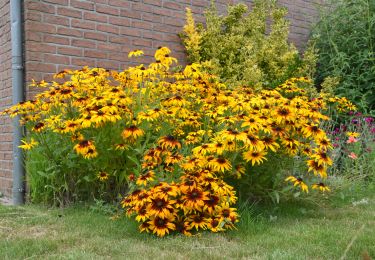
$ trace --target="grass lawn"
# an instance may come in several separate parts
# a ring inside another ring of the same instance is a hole
[[[39,206],[30,206],[18,207],[0,206],[0,259],[100,259],[104,258],[131,259],[341,259],[368,259],[375,258],[375,195],[370,193],[354,199],[354,203],[347,201],[339,205],[334,203],[329,206],[317,208],[293,204],[274,206],[253,206],[241,213],[242,217],[237,230],[219,234],[205,233],[191,238],[178,235],[159,238],[146,234],[139,234],[135,223],[125,218],[113,221],[105,214],[93,211],[85,207],[72,207],[64,209],[49,209]]]

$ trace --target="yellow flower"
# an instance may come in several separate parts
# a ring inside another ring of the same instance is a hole
[[[354,132],[346,132],[346,134],[347,136],[356,138],[359,137],[360,133]]]
[[[312,137],[318,139],[326,138],[325,137],[325,132],[316,125],[312,124],[307,124],[302,130],[303,134],[304,132],[305,137]]]
[[[125,128],[122,133],[122,137],[125,139],[127,139],[133,141],[144,135],[144,131],[136,126],[134,125],[132,125],[132,126]]]
[[[151,202],[147,205],[147,210],[150,216],[165,218],[171,217],[174,216],[174,209],[173,205],[175,202],[175,200],[171,200],[166,196],[161,196],[157,194],[151,198]]]
[[[204,229],[208,228],[207,227],[207,220],[204,216],[203,214],[197,213],[198,214],[193,214],[188,217],[187,220],[187,221],[191,223],[189,225],[190,229],[196,228],[197,231],[199,228]]]
[[[150,182],[154,180],[155,172],[151,171],[150,171],[146,172],[147,173],[140,175],[142,176],[139,176],[136,182],[137,185],[142,185],[146,186],[148,182]]]
[[[97,152],[95,147],[92,141],[87,140],[83,140],[74,146],[74,150],[79,154],[81,154],[84,158],[88,159],[93,158],[97,156]]]
[[[165,136],[160,138],[158,142],[158,144],[162,147],[160,148],[167,149],[173,149],[178,148],[176,149],[181,149],[181,144],[174,136],[168,135],[170,136]]]
[[[19,146],[18,147],[23,149],[26,150],[30,150],[39,144],[39,143],[32,138],[31,139],[29,143],[23,140],[20,141],[24,144]]]
[[[314,174],[315,175],[319,174],[322,178],[326,178],[327,176],[326,170],[326,166],[323,164],[319,164],[319,162],[313,159],[307,161],[308,169],[309,173],[311,170]]]
[[[323,192],[327,191],[329,192],[330,190],[328,186],[327,186],[323,183],[316,183],[312,185],[313,190],[314,189],[318,189]]]
[[[148,226],[148,229],[158,236],[162,237],[169,233],[170,231],[174,231],[176,228],[175,224],[173,222],[174,218],[173,216],[169,216],[165,218],[163,218],[158,216],[154,218],[147,222]]]
[[[265,151],[254,151],[250,150],[248,151],[243,153],[243,157],[248,163],[250,160],[253,166],[256,164],[260,164],[264,161],[262,160],[267,160],[268,159],[264,156],[267,154]]]
[[[230,161],[228,159],[221,157],[217,158],[216,158],[210,161],[208,164],[214,171],[220,172],[224,172],[228,170],[231,170],[232,167]]]
[[[38,122],[37,125],[36,123],[32,129],[34,132],[39,132],[43,131],[46,127],[46,125],[42,122]]]
[[[129,58],[134,56],[135,57],[141,56],[145,54],[144,53],[142,50],[134,50],[130,52],[129,52],[128,56]]]
[[[110,175],[106,172],[102,171],[100,172],[99,172],[97,176],[100,181],[104,181],[108,180],[109,176]]]
[[[183,207],[184,211],[188,212],[192,210],[202,211],[200,210],[202,210],[205,203],[204,201],[208,199],[207,194],[208,196],[208,193],[198,188],[194,188],[190,190],[187,190],[181,198],[181,200],[183,203]]]
[[[301,189],[303,191],[307,193],[308,193],[308,186],[303,182],[302,178],[299,177],[297,178],[293,176],[290,176],[285,179],[285,181],[287,181],[291,182],[295,185],[293,186],[299,186]]]
[[[311,156],[318,164],[319,165],[332,165],[333,163],[333,162],[324,149],[319,149],[317,148],[313,150],[316,152],[311,155]]]

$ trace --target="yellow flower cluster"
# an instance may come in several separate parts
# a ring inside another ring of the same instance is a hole
[[[76,71],[65,70],[54,76],[59,79],[70,77],[63,82],[41,83],[46,90],[36,96],[34,100],[21,103],[6,110],[12,116],[21,115],[21,120],[32,132],[33,140],[27,149],[35,147],[37,143],[43,145],[43,134],[54,133],[69,141],[73,151],[90,163],[98,161],[103,165],[97,178],[104,182],[122,172],[126,173],[130,182],[139,186],[121,202],[129,214],[135,213],[137,221],[141,222],[141,231],[151,231],[160,236],[176,230],[189,235],[193,229],[208,229],[212,231],[220,231],[232,227],[238,219],[235,209],[230,207],[236,202],[235,190],[223,180],[228,176],[239,178],[249,172],[249,168],[254,167],[267,160],[269,154],[280,153],[289,156],[300,156],[306,163],[306,172],[302,174],[320,181],[312,185],[304,181],[301,176],[284,176],[307,193],[310,187],[324,191],[329,189],[319,180],[327,178],[327,167],[333,163],[328,154],[332,147],[325,133],[319,126],[321,121],[329,119],[321,112],[329,107],[325,97],[309,99],[297,84],[309,82],[309,78],[292,78],[273,90],[254,91],[250,86],[229,87],[219,82],[218,78],[203,71],[201,64],[194,63],[185,67],[182,71],[171,72],[170,68],[177,60],[170,56],[170,49],[161,46],[155,53],[155,61],[147,66],[141,65],[119,72],[87,67]],[[354,109],[348,100],[335,98],[334,102],[339,104],[340,109]],[[142,52],[137,50],[129,56],[140,56]],[[116,163],[110,163],[116,156]]]
[[[182,144],[172,136],[163,136],[158,141],[158,146],[149,149],[145,152],[142,165],[144,172],[135,181],[137,186],[136,190],[122,200],[122,206],[127,209],[127,215],[136,215],[136,221],[141,222],[140,231],[151,231],[159,236],[163,236],[171,231],[177,231],[186,235],[191,236],[193,230],[207,229],[213,232],[223,231],[229,228],[233,228],[238,219],[236,209],[231,207],[237,200],[234,189],[223,181],[221,173],[230,166],[229,161],[223,158],[188,157],[182,154]],[[177,168],[183,169],[182,176],[175,182],[155,181],[156,175],[164,175],[162,179],[172,179]]]

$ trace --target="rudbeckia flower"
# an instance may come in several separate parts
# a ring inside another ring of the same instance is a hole
[[[162,147],[160,148],[167,149],[181,149],[181,144],[174,136],[168,135],[170,136],[165,136],[160,138],[158,142],[158,144]]]
[[[265,151],[254,151],[250,150],[248,151],[243,153],[243,157],[248,163],[250,160],[253,166],[256,164],[260,164],[264,161],[262,160],[267,160],[268,159],[264,156],[267,154]]]
[[[142,50],[134,50],[130,52],[129,52],[128,56],[129,58],[134,56],[135,57],[141,56],[145,54],[144,53]]]
[[[293,176],[290,176],[285,179],[285,181],[287,181],[291,182],[295,185],[293,186],[299,186],[301,189],[303,191],[307,193],[308,193],[308,186],[303,182],[302,178],[299,177],[297,178]]]
[[[100,181],[105,181],[109,178],[109,174],[103,171],[99,172],[97,176]]]
[[[313,190],[314,189],[318,189],[323,192],[328,191],[330,191],[329,187],[327,186],[323,183],[316,183],[312,185]]]
[[[228,170],[231,170],[232,167],[230,161],[228,159],[221,157],[217,158],[216,158],[209,162],[208,164],[213,170],[214,171],[220,172],[224,172]]]
[[[173,205],[175,202],[175,200],[171,200],[167,197],[158,195],[155,195],[151,200],[151,201],[148,205],[147,209],[151,217],[152,216],[163,218],[167,218],[174,215],[174,209]]]
[[[158,236],[162,237],[169,233],[170,231],[174,231],[176,228],[175,224],[173,222],[174,218],[175,217],[171,216],[164,218],[158,216],[154,218],[147,222],[148,226],[147,228],[152,231],[155,234]]]
[[[197,230],[202,229],[206,229],[208,224],[207,220],[204,216],[203,214],[199,213],[195,214],[193,214],[188,217],[187,220],[189,222],[189,226],[192,230],[194,228]]]
[[[124,129],[122,133],[122,137],[125,139],[133,141],[144,135],[144,131],[136,126],[135,125],[131,125],[131,126]]]
[[[194,188],[194,189],[184,192],[184,194],[181,199],[183,202],[183,206],[184,210],[188,212],[192,210],[196,210],[200,211],[202,210],[204,205],[204,201],[208,199],[207,194],[208,196],[208,193],[198,188]]]
[[[149,171],[139,176],[136,182],[137,185],[142,185],[146,186],[148,182],[150,182],[154,180],[155,172],[153,171]]]
[[[30,150],[39,144],[37,143],[39,142],[35,141],[32,137],[30,141],[31,142],[27,142],[23,140],[20,141],[24,144],[17,147],[24,149],[25,150]]]

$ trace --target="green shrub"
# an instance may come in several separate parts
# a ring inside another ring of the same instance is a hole
[[[319,54],[316,83],[321,83],[326,76],[333,76],[339,78],[340,82],[335,89],[335,93],[349,98],[364,110],[368,109],[373,111],[375,107],[375,1],[363,0],[329,0],[326,8],[322,10],[320,20],[313,32],[314,37]]]
[[[187,9],[187,22],[180,36],[188,54],[188,59],[192,62],[203,62],[210,72],[221,77],[224,82],[231,85],[249,85],[257,88],[266,87],[275,87],[291,77],[302,76],[310,76],[314,73],[316,54],[312,45],[307,50],[302,60],[293,44],[288,43],[289,23],[286,19],[287,10],[278,6],[274,0],[256,0],[252,9],[249,13],[247,5],[239,4],[228,7],[228,14],[224,16],[218,14],[214,2],[205,13],[206,27],[201,24],[195,25],[191,11]]]

